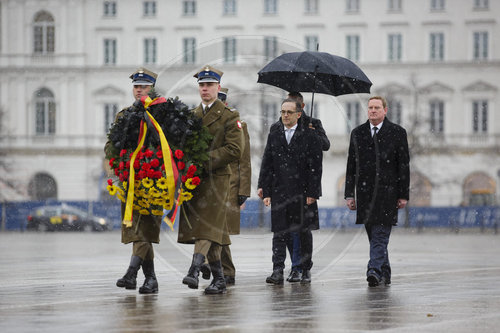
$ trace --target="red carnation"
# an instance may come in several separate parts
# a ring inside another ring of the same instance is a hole
[[[125,165],[126,164],[122,161],[121,163],[120,161],[118,168],[119,170],[123,170]]]
[[[146,171],[150,169],[151,169],[151,164],[149,163],[143,163],[142,165],[142,169]]]
[[[177,164],[177,166],[179,170],[183,170],[185,167],[185,163],[181,161],[180,160]]]
[[[163,155],[161,150],[158,150],[156,153],[157,158],[161,159],[162,157],[163,159]]]
[[[197,186],[199,185],[201,181],[199,177],[195,176],[197,177],[193,177],[192,180],[192,184]]]
[[[184,176],[181,176],[181,180],[183,184],[184,183],[187,181],[188,177],[186,175],[182,175]]]
[[[165,164],[162,164],[161,169],[162,170],[164,171],[165,169]]]
[[[138,175],[138,178],[141,179],[146,178],[147,174],[146,175],[146,171],[142,170],[140,170],[137,175]]]
[[[144,160],[145,154],[143,152],[139,152],[138,154],[138,158],[142,160],[143,158]]]
[[[159,160],[157,159],[153,159],[151,162],[151,166],[154,168],[158,167],[160,164]]]
[[[119,174],[119,180],[122,182],[126,180],[123,174]]]
[[[127,150],[123,149],[120,151],[120,157],[123,157],[127,152]]]
[[[109,166],[112,167],[113,167],[113,166],[115,159],[116,158],[111,158],[109,161]]]
[[[155,179],[159,179],[162,178],[163,175],[161,171],[155,171],[155,175],[154,177]]]
[[[188,169],[187,174],[188,178],[192,178],[194,175],[194,174],[197,170],[196,166],[194,165],[190,165]]]
[[[124,170],[126,171],[123,171],[123,176],[125,180],[128,179],[129,175],[129,174],[128,170]]]
[[[148,169],[147,172],[147,177],[150,178],[154,178],[155,174],[155,171],[151,169]]]
[[[177,149],[175,152],[175,157],[180,160],[183,158],[184,154],[182,150]]]
[[[154,152],[149,149],[147,149],[144,154],[146,154],[144,155],[148,158],[151,158],[153,156]]]
[[[113,185],[113,183],[112,179],[108,179],[107,181],[108,185],[111,185],[109,186]]]
[[[130,161],[127,161],[125,164],[125,168],[128,169],[130,168]]]
[[[139,169],[140,168],[140,164],[139,160],[135,160],[134,163],[134,167],[135,169]]]
[[[114,172],[117,177],[119,174],[119,170],[118,169],[114,169]]]

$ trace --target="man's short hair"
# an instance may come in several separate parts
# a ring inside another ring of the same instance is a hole
[[[303,97],[301,93],[299,92],[289,92],[288,94],[288,98],[293,99],[297,101],[302,104],[303,102]]]
[[[387,103],[385,98],[381,96],[373,96],[369,98],[369,101],[374,99],[382,101],[383,107],[384,109],[387,108]]]
[[[301,111],[302,107],[301,103],[296,100],[292,98],[287,98],[281,103],[281,107],[284,103],[291,102],[289,103],[294,103],[296,107],[296,111]]]

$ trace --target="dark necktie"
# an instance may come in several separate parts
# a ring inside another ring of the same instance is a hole
[[[378,128],[377,127],[373,127],[373,132],[374,132],[373,136],[373,140],[376,141]]]

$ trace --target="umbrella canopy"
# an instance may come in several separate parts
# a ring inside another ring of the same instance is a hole
[[[323,52],[307,51],[302,52],[294,52],[282,54],[273,60],[258,72],[258,83],[263,83],[278,87],[288,91],[322,93],[337,96],[345,94],[362,93],[370,93],[371,82],[359,67],[351,61],[342,57]]]

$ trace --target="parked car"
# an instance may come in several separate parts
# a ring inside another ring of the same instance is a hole
[[[72,230],[77,231],[101,231],[112,230],[113,226],[112,223],[105,218],[91,215],[81,209],[65,204],[55,205],[43,206],[35,209],[27,218],[27,230],[52,231],[60,230],[63,231],[68,231]]]

